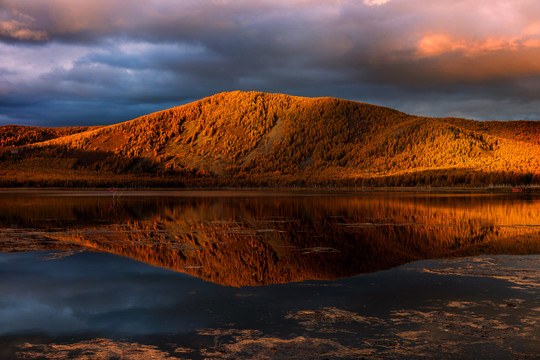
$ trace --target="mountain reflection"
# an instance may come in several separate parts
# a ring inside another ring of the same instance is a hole
[[[209,192],[202,196],[129,196],[115,197],[79,196],[75,197],[33,194],[5,194],[0,204],[0,251],[64,250],[90,250],[117,254],[150,264],[185,273],[227,286],[250,286],[318,279],[333,279],[386,269],[420,259],[486,254],[536,254],[540,252],[540,204],[539,200],[499,195],[362,194],[358,195],[260,194],[238,192],[229,196]]]

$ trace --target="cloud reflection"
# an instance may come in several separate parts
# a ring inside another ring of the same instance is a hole
[[[172,330],[181,332],[187,326],[206,325],[209,319],[193,319],[188,309],[197,309],[197,291],[200,286],[195,280],[182,275],[170,276],[168,271],[143,265],[132,261],[101,254],[82,254],[60,260],[43,261],[44,253],[35,253],[19,254],[0,254],[2,269],[0,274],[3,280],[0,286],[3,295],[0,301],[0,335],[24,333],[38,331],[53,335],[72,333],[91,333],[97,331],[108,335],[164,333]],[[184,323],[163,324],[168,316],[182,317]]]

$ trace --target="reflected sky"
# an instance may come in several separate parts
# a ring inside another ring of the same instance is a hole
[[[83,253],[58,260],[46,260],[49,254],[41,252],[1,254],[0,286],[3,295],[0,301],[0,328],[3,334],[40,330],[54,334],[68,333],[82,331],[97,331],[110,334],[141,334],[180,331],[198,326],[208,326],[204,318],[195,318],[190,314],[198,304],[201,290],[204,294],[204,284],[186,275],[172,273],[159,268],[148,266],[116,256],[92,253]],[[181,321],[168,321],[179,317]]]
[[[451,349],[461,351],[481,341],[489,346],[497,345],[495,354],[508,354],[510,350],[498,343],[500,335],[508,337],[508,343],[526,352],[534,351],[534,322],[538,315],[538,256],[492,256],[450,260],[427,260],[388,270],[335,281],[312,281],[266,286],[236,288],[222,286],[180,273],[151,266],[112,254],[84,252],[51,260],[48,252],[0,253],[0,345],[6,335],[23,339],[37,334],[53,341],[70,342],[74,339],[100,338],[119,339],[143,339],[147,342],[173,341],[180,344],[191,341],[212,342],[212,335],[227,343],[233,341],[225,334],[243,329],[277,339],[289,339],[301,335],[336,339],[344,346],[356,348],[367,345],[371,341],[388,341],[403,334],[416,334],[412,342],[427,343],[422,336],[428,336],[434,352],[437,343],[449,335],[436,329],[450,329],[452,337],[461,337],[463,343]],[[484,339],[480,330],[499,327],[513,329],[511,333],[492,333]],[[470,355],[479,356],[483,347],[475,345]],[[537,279],[532,282],[522,283],[527,279]],[[384,345],[379,351],[389,350]],[[522,272],[516,275],[517,266]],[[438,313],[447,315],[440,319]]]

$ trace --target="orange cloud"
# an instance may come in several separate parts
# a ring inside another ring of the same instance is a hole
[[[462,40],[457,39],[453,39],[448,36],[444,34],[434,34],[432,35],[426,35],[418,42],[417,49],[417,53],[418,57],[431,57],[440,55],[445,53],[452,52],[459,50],[464,50],[466,47],[466,42]]]
[[[540,23],[532,23],[524,29],[520,35],[516,36],[497,36],[474,40],[455,37],[441,33],[431,34],[424,35],[417,43],[416,52],[417,57],[421,58],[436,57],[447,53],[460,52],[468,56],[472,56],[497,51],[516,51],[520,50],[540,47]]]
[[[48,39],[47,33],[44,31],[36,30],[32,30],[28,28],[26,24],[16,20],[11,20],[7,21],[0,21],[0,36],[11,38],[17,40],[43,41]]]

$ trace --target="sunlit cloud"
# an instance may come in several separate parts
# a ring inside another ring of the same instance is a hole
[[[16,20],[12,20],[8,21],[0,21],[0,36],[17,40],[21,40],[42,41],[47,40],[48,37],[46,31],[32,30],[27,28],[25,24]]]
[[[365,0],[362,2],[366,5],[371,6],[378,6],[383,5],[391,1],[392,0]]]
[[[441,33],[424,35],[418,42],[417,51],[418,57],[429,57],[438,56],[447,53],[459,51],[469,56],[472,56],[484,53],[498,51],[517,51],[530,48],[538,48],[540,44],[539,28],[537,22],[525,28],[521,35],[508,37],[508,36],[487,37],[479,40],[474,40],[456,37]]]
[[[31,28],[35,21],[35,19],[31,16],[22,13],[14,9],[9,10],[7,11],[0,8],[0,39],[29,41],[43,41],[48,40],[48,35],[46,31]]]

